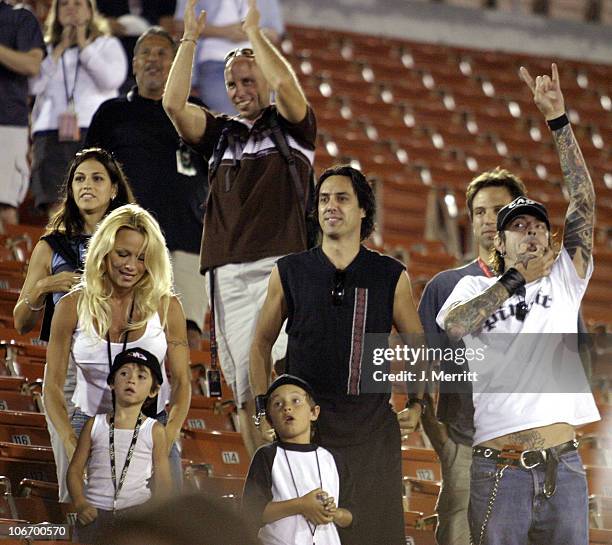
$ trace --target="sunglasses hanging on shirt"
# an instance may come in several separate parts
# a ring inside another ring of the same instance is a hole
[[[331,291],[332,301],[333,306],[341,306],[343,302],[345,293],[345,289],[346,271],[336,270],[334,274],[333,282],[333,286]]]
[[[525,300],[526,291],[524,286],[519,287],[515,293],[520,299],[516,306],[515,311],[515,315],[516,319],[522,322],[524,321],[526,317],[529,310],[528,306]]]

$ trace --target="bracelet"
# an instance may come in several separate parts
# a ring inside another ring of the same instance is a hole
[[[552,131],[554,131],[560,129],[565,126],[569,124],[569,120],[566,114],[565,113],[560,116],[554,119],[546,121],[549,127]]]
[[[524,287],[526,283],[525,279],[521,273],[515,268],[511,267],[499,278],[499,283],[501,283],[507,291],[508,291],[509,295],[513,295],[519,289]]]
[[[29,299],[28,295],[25,295],[23,299],[23,300],[28,308],[33,312],[38,312],[44,309],[45,305],[45,303],[38,307],[34,307],[31,303]]]
[[[427,407],[427,401],[423,398],[413,397],[409,397],[409,398],[406,404],[406,408],[408,408],[412,405],[416,403],[418,403],[421,407],[421,414],[424,415]]]
[[[189,38],[181,38],[179,41],[181,44],[187,42],[191,42],[197,45],[197,40]]]

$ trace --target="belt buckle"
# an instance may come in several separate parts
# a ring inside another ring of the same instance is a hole
[[[521,452],[519,462],[521,467],[527,470],[532,469],[537,466],[542,462],[538,461],[533,464],[527,464],[525,460],[525,455],[536,452],[541,454],[542,458],[542,461],[546,461],[546,450],[532,449],[530,450],[526,450]]]

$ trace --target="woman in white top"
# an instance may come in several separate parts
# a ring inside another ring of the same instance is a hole
[[[47,55],[42,63],[39,75],[30,80],[30,93],[36,96],[32,117],[33,157],[31,189],[34,195],[36,206],[45,209],[51,214],[57,206],[63,174],[69,161],[83,145],[87,129],[95,112],[102,102],[115,97],[127,74],[127,60],[120,42],[117,38],[108,35],[107,25],[96,11],[95,0],[54,0],[46,22]]]
[[[154,354],[162,363],[165,357],[172,377],[171,393],[163,386],[169,384],[165,375],[157,406],[157,418],[166,421],[165,404],[171,402],[167,417],[166,432],[169,448],[176,441],[189,408],[191,395],[190,384],[189,355],[184,314],[180,303],[172,291],[171,265],[163,236],[157,223],[148,212],[136,205],[126,205],[115,210],[103,220],[91,240],[80,285],[60,300],[56,307],[52,323],[43,391],[46,412],[61,439],[61,449],[54,449],[60,488],[60,501],[68,501],[65,479],[66,464],[72,458],[80,431],[87,418],[110,411],[112,404],[111,390],[105,382],[114,356],[127,348],[139,346]],[[71,357],[77,366],[77,382],[73,400],[77,408],[73,418],[69,419],[63,394],[66,371]]]

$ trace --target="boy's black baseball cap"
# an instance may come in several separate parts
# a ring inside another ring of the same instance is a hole
[[[163,377],[159,361],[155,355],[148,351],[139,347],[135,347],[123,351],[116,355],[106,381],[109,385],[113,382],[113,378],[118,369],[124,365],[129,363],[133,363],[143,365],[149,368],[152,374],[157,380],[158,385],[163,384]]]
[[[283,385],[295,385],[299,387],[305,391],[314,401],[315,399],[314,392],[312,388],[309,383],[298,377],[293,375],[287,374],[283,374],[273,381],[270,385],[265,395],[266,401],[266,405],[273,391]]]

